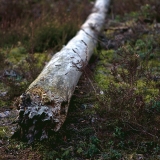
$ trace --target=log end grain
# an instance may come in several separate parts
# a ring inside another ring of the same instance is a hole
[[[57,132],[62,125],[67,115],[68,109],[68,102],[61,99],[52,99],[52,101],[48,101],[48,97],[47,93],[43,94],[45,93],[40,89],[37,89],[37,91],[32,91],[32,93],[28,92],[23,94],[20,96],[20,100],[19,107],[20,107],[19,112],[19,116],[17,122],[19,126],[20,133],[20,137],[28,141],[28,143],[32,143],[35,139],[41,139],[39,140],[47,139],[48,137],[48,132],[52,130]]]

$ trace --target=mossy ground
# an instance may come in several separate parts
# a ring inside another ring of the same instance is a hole
[[[10,132],[11,124],[0,127],[0,148],[1,154],[0,159],[20,159],[67,160],[77,160],[92,159],[99,160],[122,159],[147,159],[151,160],[160,159],[160,142],[159,138],[160,134],[160,99],[159,95],[160,87],[159,61],[160,57],[160,28],[156,26],[158,21],[158,14],[151,12],[153,7],[147,4],[142,6],[139,12],[137,11],[121,16],[121,13],[108,23],[107,27],[107,31],[104,31],[105,36],[110,40],[105,42],[105,47],[97,51],[93,56],[90,63],[77,86],[71,101],[67,118],[61,129],[56,133],[50,133],[50,139],[41,142],[37,141],[34,144],[30,145],[20,140],[10,139]],[[45,64],[54,53],[53,48],[46,50],[45,46],[49,47],[48,42],[40,49],[43,53],[34,53],[36,50],[35,46],[29,45],[29,50],[21,43],[16,43],[15,47],[1,48],[0,61],[3,59],[1,66],[0,73],[4,73],[4,69],[10,71],[7,76],[2,78],[0,82],[0,92],[7,91],[7,95],[0,98],[0,110],[11,109],[16,97],[23,93],[27,87],[37,76]],[[49,34],[39,34],[40,40],[36,42],[41,44],[44,37]],[[14,120],[14,116],[9,118],[5,124]],[[126,1],[126,10],[130,5]],[[119,6],[117,12],[122,13]],[[117,6],[116,2],[113,6]],[[35,33],[39,33],[38,29]]]

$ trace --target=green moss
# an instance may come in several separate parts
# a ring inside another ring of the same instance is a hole
[[[17,63],[21,60],[26,58],[26,52],[25,48],[21,47],[16,47],[12,49],[11,49],[9,53],[8,55],[7,53],[7,58],[9,62],[16,64]]]
[[[114,55],[114,51],[112,50],[102,50],[101,54],[100,55],[100,61],[98,62],[94,76],[94,78],[96,82],[99,86],[100,87],[104,89],[108,88],[108,85],[113,82],[113,78],[111,74],[111,70],[110,72],[111,66],[110,61],[113,59]]]
[[[106,60],[104,61],[108,62],[113,59],[114,55],[115,56],[114,52],[115,54],[114,50],[102,50],[100,56],[101,61],[102,60]]]
[[[2,126],[4,127],[0,126],[0,138],[4,138],[7,137],[8,133],[8,127],[4,126]]]
[[[0,98],[0,109],[2,107],[6,107],[9,103],[9,102],[5,100],[1,100]]]
[[[46,54],[48,53],[35,53],[31,55],[27,54],[22,54],[22,52],[19,52],[19,48],[13,48],[8,55],[7,61],[12,64],[13,68],[13,69],[18,70],[19,70],[20,67],[22,71],[23,69],[24,71],[22,72],[26,71],[24,72],[30,71],[30,68],[34,66],[37,66],[35,67],[40,69],[40,70],[44,67],[45,63],[45,62],[50,61],[48,60],[52,57]]]
[[[103,70],[97,69],[95,74],[94,77],[95,80],[98,85],[102,88],[106,89],[111,81],[107,76],[106,78],[106,74],[105,76],[101,71]]]
[[[146,87],[146,82],[142,80],[138,80],[136,86],[138,89],[144,89],[142,88]]]
[[[49,61],[50,57],[45,54],[47,53],[36,53],[35,52],[34,57],[37,61],[37,65],[36,63],[37,67],[43,67],[45,62],[48,61]]]
[[[36,64],[37,67],[43,67],[46,60],[47,61],[52,57],[46,54],[48,53],[35,53],[31,56],[30,54],[29,56],[25,48],[21,46],[18,47],[13,48],[9,51],[9,49],[3,50],[4,53],[9,52],[6,54],[7,58],[7,61],[13,65],[14,67],[14,69],[19,67],[18,66],[24,65],[23,66],[24,69],[25,67],[27,71],[29,67],[29,61],[33,61],[33,59],[36,63],[34,63],[34,65]],[[28,62],[27,60],[28,58]]]
[[[139,17],[139,13],[137,12],[132,12],[128,14],[133,18],[137,19]]]

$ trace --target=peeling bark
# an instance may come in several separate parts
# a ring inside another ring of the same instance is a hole
[[[68,110],[69,103],[72,95],[80,77],[84,68],[87,64],[93,52],[97,42],[98,35],[101,31],[105,21],[106,13],[108,11],[109,5],[110,0],[97,0],[95,4],[92,12],[88,18],[82,26],[80,30],[74,38],[70,40],[66,46],[62,48],[62,50],[54,55],[50,61],[44,68],[43,70],[33,83],[28,88],[25,93],[20,96],[20,102],[19,106],[20,108],[19,112],[18,123],[21,129],[21,134],[31,143],[37,136],[41,140],[48,138],[48,131],[51,130],[58,131],[64,122],[66,118]]]

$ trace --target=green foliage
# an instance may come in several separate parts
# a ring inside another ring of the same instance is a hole
[[[155,112],[159,112],[160,114],[160,101],[159,100],[157,101],[154,100],[152,103],[151,109],[155,111]]]
[[[113,150],[111,149],[107,152],[109,153],[104,153],[102,156],[102,157],[104,160],[108,160],[113,159],[114,160],[118,160],[122,158],[122,156],[121,152],[117,151],[119,150]]]
[[[17,45],[18,42],[20,41],[24,43],[29,40],[29,36],[21,31],[17,30],[19,31],[17,31],[11,29],[10,31],[4,32],[1,30],[0,33],[0,37],[3,37],[3,39],[0,39],[0,47],[6,47],[4,48],[11,47]]]
[[[90,138],[90,142],[87,147],[87,151],[85,153],[88,157],[92,157],[96,154],[100,153],[100,151],[98,147],[98,146],[100,142],[100,140],[95,136],[91,136]]]
[[[152,153],[154,158],[160,152],[158,147],[160,143],[158,138],[159,132],[159,125],[160,119],[159,115],[160,111],[159,106],[159,61],[159,47],[157,39],[159,36],[153,30],[153,34],[144,34],[143,36],[135,35],[137,36],[134,40],[128,41],[116,50],[110,60],[100,60],[96,68],[95,77],[96,82],[104,93],[99,98],[100,103],[97,112],[107,121],[99,125],[99,129],[107,133],[107,137],[103,142],[105,152],[102,155],[103,159],[119,159],[123,157],[131,158],[144,157]],[[131,155],[126,152],[132,153]],[[154,128],[157,128],[156,132]]]
[[[44,152],[44,156],[43,160],[55,160],[55,157],[59,156],[58,155],[58,153],[57,152],[53,150],[53,151]]]
[[[8,127],[5,126],[1,127],[0,125],[0,137],[1,139],[5,138],[9,136],[8,133]]]
[[[156,11],[154,10],[153,9],[151,5],[147,4],[145,4],[145,5],[141,7],[141,16],[143,16],[145,18],[149,19],[153,19],[155,17]]]
[[[90,157],[92,157],[96,154],[100,152],[98,148],[97,149],[96,145],[91,143],[91,144],[88,145],[88,149],[85,154]]]
[[[119,138],[123,139],[124,137],[124,132],[123,132],[121,127],[117,127],[116,125],[115,132],[114,130],[113,136]]]
[[[137,1],[136,0],[132,0],[132,3],[131,3],[127,0],[115,0],[113,4],[113,8],[117,8],[114,10],[115,15],[119,15],[121,18],[118,19],[122,20],[124,18],[131,19],[129,18],[134,18],[138,20],[139,19],[143,20],[145,19],[149,20],[148,22],[152,23],[155,19],[159,22],[160,19],[159,14],[160,13],[159,6],[159,1],[157,0],[149,0],[151,1],[146,0],[142,0],[137,3]],[[124,5],[121,5],[122,4]],[[120,16],[121,15],[123,16]]]
[[[74,23],[72,24],[68,23],[70,24],[57,25],[57,24],[53,22],[54,23],[49,23],[41,26],[36,30],[33,36],[33,38],[31,38],[30,47],[31,49],[32,47],[35,52],[42,52],[48,49],[49,48],[55,48],[55,47],[59,49],[71,39],[76,33],[78,29]]]
[[[4,68],[5,64],[5,58],[6,58],[3,52],[3,51],[0,50],[0,68]]]

